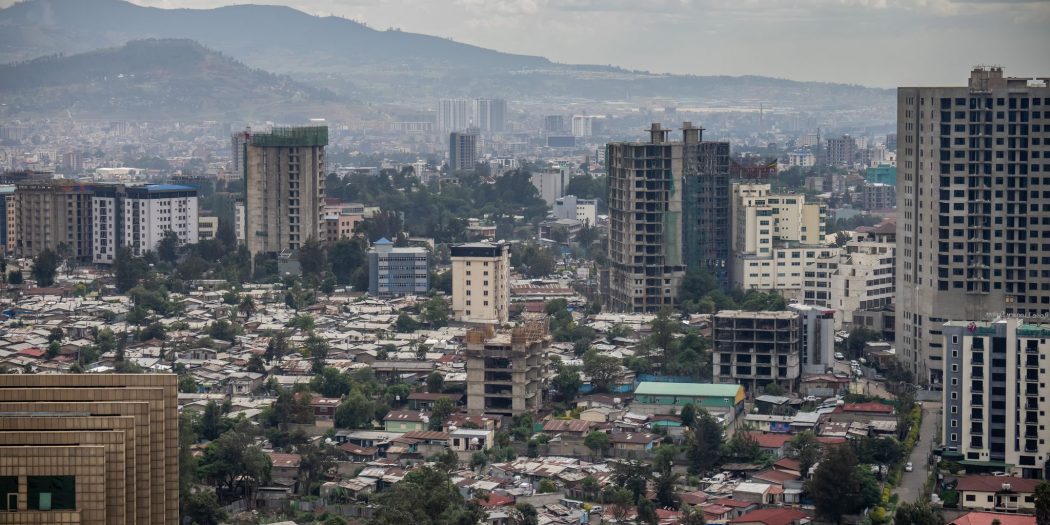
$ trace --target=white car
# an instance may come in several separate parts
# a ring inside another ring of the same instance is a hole
[[[909,462],[906,463],[904,470],[907,472],[912,472],[913,470],[913,463],[909,461]]]
[[[845,355],[840,352],[836,352],[833,357],[837,360],[844,360],[845,357],[843,356]]]

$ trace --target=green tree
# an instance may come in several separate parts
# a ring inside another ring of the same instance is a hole
[[[686,505],[683,509],[683,514],[681,520],[679,521],[679,525],[707,525],[707,523],[702,510],[696,509],[692,509]]]
[[[48,338],[48,342],[57,342],[61,343],[65,336],[64,331],[59,327],[53,327],[49,332]]]
[[[34,259],[32,270],[32,274],[39,287],[47,287],[54,284],[54,280],[59,263],[59,258],[54,252],[45,247]]]
[[[687,449],[687,456],[690,462],[689,471],[695,474],[708,472],[719,463],[723,431],[716,419],[704,409],[698,409],[694,424],[686,431]]]
[[[771,382],[763,387],[763,390],[766,395],[777,396],[783,396],[786,392],[784,388],[779,383]]]
[[[249,372],[265,374],[266,372],[265,364],[263,360],[260,356],[256,355],[252,355],[249,359],[246,365],[246,370]]]
[[[745,431],[735,432],[732,438],[727,442],[723,448],[723,456],[727,459],[731,459],[732,461],[745,463],[755,461],[762,457],[762,451],[754,437],[748,432]]]
[[[447,325],[450,313],[448,305],[444,298],[434,296],[426,301],[422,308],[422,317],[427,324],[432,328],[440,328]]]
[[[245,295],[238,305],[238,311],[245,317],[245,321],[247,321],[256,313],[257,309],[254,299],[249,295]]]
[[[534,506],[528,503],[521,502],[515,505],[515,518],[514,525],[538,525],[539,522],[538,513]]]
[[[571,402],[576,396],[583,384],[582,380],[579,373],[579,367],[573,366],[559,365],[557,369],[557,373],[551,381],[551,387],[558,392],[563,400]]]
[[[190,523],[194,523],[198,525],[219,525],[227,520],[227,514],[219,504],[214,490],[192,490],[183,493],[185,502],[183,516],[188,519]]]
[[[947,522],[939,510],[932,507],[927,503],[923,502],[909,503],[911,502],[902,502],[898,506],[894,515],[894,525],[940,525]]]
[[[1050,525],[1050,483],[1043,481],[1037,485],[1034,493],[1035,505],[1035,512],[1037,525]]]
[[[851,237],[848,231],[840,231],[836,233],[834,240],[834,246],[841,248],[846,246],[851,239]]]
[[[852,448],[848,446],[837,446],[832,448],[820,463],[811,479],[805,485],[807,493],[813,498],[818,515],[831,522],[840,523],[844,515],[857,513],[879,501],[879,488],[869,469],[859,465]]]
[[[371,428],[373,419],[375,414],[375,404],[369,400],[360,392],[353,392],[337,407],[334,419],[336,426],[340,428],[358,429],[359,428]]]
[[[130,248],[125,246],[124,248],[117,250],[114,260],[113,269],[115,280],[115,286],[119,292],[124,293],[132,289],[147,275],[149,269],[145,259],[134,257]]]
[[[232,342],[234,341],[238,331],[238,327],[223,319],[219,319],[209,325],[206,332],[209,337],[216,339]]]
[[[444,422],[455,412],[455,406],[451,400],[447,397],[440,397],[434,402],[429,419],[429,429],[435,431],[440,431],[443,427]]]
[[[268,342],[264,357],[267,363],[271,362],[272,360],[281,358],[289,353],[289,348],[286,334],[282,331],[279,331],[272,336]]]
[[[584,443],[587,448],[591,450],[593,457],[598,458],[604,457],[605,453],[611,448],[611,441],[610,437],[607,433],[599,431],[592,431],[585,436]]]
[[[311,359],[312,369],[315,374],[321,372],[324,368],[330,348],[327,341],[311,332],[304,344],[304,353]]]
[[[658,525],[659,519],[656,513],[656,508],[653,502],[643,496],[642,496],[637,499],[637,512],[636,523],[648,525]]]
[[[437,371],[433,371],[428,375],[426,379],[427,391],[431,393],[439,393],[443,390],[444,384],[444,377],[442,373]]]
[[[543,494],[557,492],[557,487],[554,482],[548,479],[542,479],[537,488],[537,493]]]
[[[810,468],[819,460],[821,451],[821,445],[817,439],[813,431],[807,430],[797,434],[786,443],[786,451],[787,455],[799,461],[802,477],[804,478],[808,477]]]
[[[691,403],[687,403],[682,409],[680,416],[682,423],[686,428],[690,427],[694,424],[696,416],[696,410],[695,406]]]
[[[49,343],[48,348],[45,355],[48,359],[52,359],[58,356],[60,352],[61,348],[61,344],[57,341],[53,341]]]
[[[180,240],[177,233],[173,230],[166,230],[157,245],[156,251],[158,256],[161,260],[170,264],[174,264],[178,258],[178,253],[180,245]]]
[[[398,333],[410,333],[414,332],[420,328],[420,323],[407,314],[405,313],[400,313],[395,321],[394,328]]]
[[[405,524],[428,525],[471,525],[483,521],[485,514],[476,504],[465,502],[458,490],[451,482],[447,474],[431,467],[423,467],[410,472],[399,482],[380,494],[372,500],[376,505],[374,514],[368,521],[368,525],[401,525]]]
[[[623,522],[630,511],[636,499],[632,491],[621,486],[613,485],[607,485],[602,492],[602,501],[609,506],[612,514],[618,523]]]
[[[308,275],[319,276],[324,269],[326,262],[324,250],[321,244],[311,235],[300,247],[298,255],[299,262],[304,276]]]
[[[342,239],[329,246],[329,260],[331,264],[331,270],[340,286],[351,285],[354,272],[367,265],[367,241],[357,237],[353,239]]]
[[[450,473],[458,469],[459,462],[457,453],[451,449],[447,448],[440,453],[431,458],[434,463],[436,468],[441,471],[446,473]]]
[[[24,278],[23,274],[21,270],[13,270],[7,274],[7,280],[8,284],[15,285],[22,285],[24,282]]]
[[[612,388],[619,379],[621,375],[621,365],[619,360],[614,357],[600,354],[596,349],[590,349],[583,356],[584,365],[583,369],[585,374],[590,377],[592,387],[598,392],[610,392]]]
[[[250,436],[242,432],[231,430],[221,435],[206,448],[200,463],[199,471],[204,479],[225,488],[228,494],[233,494],[239,482],[243,487],[244,494],[250,501],[255,488],[269,479],[271,467],[271,460],[258,446],[254,445]]]

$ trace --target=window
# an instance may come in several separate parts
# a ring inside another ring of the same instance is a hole
[[[0,511],[11,510],[17,510],[17,495],[19,491],[17,476],[0,476]],[[9,493],[14,495],[13,499],[8,497]]]
[[[32,510],[75,510],[75,497],[76,493],[74,476],[27,476],[28,508]]]

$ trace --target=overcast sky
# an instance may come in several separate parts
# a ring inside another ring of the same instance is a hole
[[[514,53],[541,55],[559,62],[614,65],[657,72],[736,75],[755,74],[795,79],[842,82],[887,87],[903,85],[963,85],[973,64],[1000,64],[1014,76],[1050,76],[1050,0],[523,0],[212,0],[132,0],[147,6],[207,8],[236,3],[277,3],[318,15],[337,15],[361,21],[378,30],[393,27]]]

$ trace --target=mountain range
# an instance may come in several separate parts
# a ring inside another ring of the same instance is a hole
[[[28,0],[0,10],[0,62],[24,61],[44,56],[90,53],[77,61],[96,64],[108,57],[116,61],[130,51],[122,47],[129,42],[156,39],[153,44],[186,50],[185,38],[201,44],[201,53],[213,50],[255,69],[287,76],[259,88],[275,95],[296,86],[311,86],[319,92],[298,89],[312,100],[323,100],[327,91],[343,102],[395,103],[410,107],[431,108],[436,97],[467,96],[538,100],[620,100],[636,96],[673,98],[682,104],[749,105],[821,111],[849,108],[874,109],[892,119],[894,99],[893,91],[852,85],[795,81],[757,76],[730,77],[657,74],[604,66],[559,64],[542,57],[504,53],[442,38],[396,30],[379,31],[352,20],[336,17],[317,17],[287,7],[263,5],[239,5],[210,9],[166,9],[143,7],[121,0]],[[239,81],[215,78],[199,77],[194,79],[206,85],[213,80],[223,86],[236,85]],[[64,64],[44,61],[35,65],[36,71]],[[222,73],[237,74],[242,70],[231,65]],[[55,78],[62,75],[39,73],[35,78]],[[167,68],[172,75],[180,74],[178,68]]]

